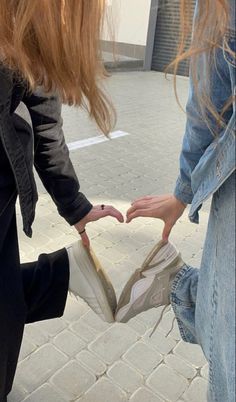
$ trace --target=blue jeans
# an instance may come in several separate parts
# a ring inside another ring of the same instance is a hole
[[[176,277],[172,288],[171,303],[176,316],[183,341],[200,344],[209,363],[209,377],[208,402],[235,402],[235,177],[235,171],[224,183],[213,196],[207,233],[200,270],[185,265]]]

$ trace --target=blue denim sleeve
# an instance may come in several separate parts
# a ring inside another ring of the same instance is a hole
[[[201,110],[193,81],[192,75],[190,70],[190,81],[189,96],[186,109],[187,113],[187,120],[180,158],[180,172],[177,181],[174,193],[176,197],[184,203],[191,204],[193,199],[193,193],[191,183],[192,174],[209,145],[216,140],[217,136],[222,134],[225,131],[219,132],[219,127],[215,119],[209,113],[206,121]],[[206,53],[199,56],[198,63],[198,90],[201,94],[201,88],[206,86],[206,80],[210,80],[210,96],[212,104],[219,114],[230,97],[232,97],[232,84],[229,72],[229,68],[224,56],[223,50],[220,48],[215,50],[214,59],[214,63],[209,59],[210,55]],[[232,108],[229,108],[224,115],[225,121],[228,122],[232,114]]]
[[[191,184],[191,177],[195,168],[208,147],[215,139],[213,133],[216,128],[216,123],[212,117],[208,116],[209,119],[208,124],[203,117],[200,108],[198,99],[193,81],[192,73],[190,67],[190,79],[189,96],[186,109],[187,113],[187,120],[180,158],[180,169],[179,176],[176,183],[174,194],[179,200],[187,204],[191,204],[194,196]],[[219,113],[221,112],[228,99],[232,96],[232,83],[230,77],[227,62],[226,64],[222,48],[215,51],[213,63],[209,58],[207,53],[200,55],[197,63],[198,89],[201,93],[201,88],[206,86],[206,76],[210,82],[209,86],[211,102]],[[235,0],[229,0],[231,15],[229,26],[233,31],[235,37]],[[198,0],[196,2],[193,24],[193,30],[198,14]],[[232,111],[228,109],[226,120],[230,115]]]
[[[187,204],[191,204],[193,198],[193,194],[191,184],[191,177],[192,173],[206,149],[213,140],[212,134],[207,124],[203,121],[199,107],[198,102],[193,83],[192,77],[190,75],[190,81],[189,96],[187,104],[187,120],[180,158],[180,170],[175,189],[174,194],[179,200]]]

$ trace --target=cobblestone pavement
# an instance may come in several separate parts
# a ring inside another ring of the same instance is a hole
[[[82,300],[78,302],[69,296],[65,316],[59,319],[33,324],[26,327],[14,388],[8,402],[111,402],[152,402],[169,401],[206,402],[207,365],[199,346],[186,344],[181,340],[176,324],[170,335],[166,337],[173,318],[171,308],[167,311],[156,333],[150,339],[149,334],[160,314],[160,309],[154,309],[140,315],[125,325],[119,324],[109,325],[100,321]],[[80,179],[82,190],[94,203],[111,203],[125,212],[131,201],[138,196],[172,191],[178,170],[178,156],[184,129],[185,115],[178,107],[174,98],[171,82],[165,79],[161,73],[116,73],[109,81],[109,89],[118,111],[117,129],[126,131],[131,135],[73,151],[71,157]],[[133,270],[138,267],[154,243],[160,238],[162,226],[161,222],[149,219],[139,219],[128,225],[115,223],[110,217],[89,226],[88,231],[92,240],[92,245],[111,279],[118,295]],[[67,225],[58,214],[54,205],[39,182],[39,200],[33,238],[28,240],[22,232],[20,215],[18,210],[19,232],[22,261],[33,260],[40,252],[50,252],[69,244],[77,239],[76,231]],[[185,215],[175,227],[171,238],[181,250],[184,258],[190,265],[199,266],[206,227],[209,205],[202,209],[200,226],[191,224]],[[96,127],[88,120],[84,112],[65,107],[63,111],[65,134],[68,142],[98,135]],[[187,79],[179,79],[180,100],[186,101],[188,83]]]

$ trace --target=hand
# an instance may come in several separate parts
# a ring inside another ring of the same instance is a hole
[[[138,199],[131,204],[131,208],[127,212],[127,223],[131,222],[134,218],[141,217],[149,217],[158,218],[164,221],[164,229],[162,235],[163,241],[167,242],[171,231],[176,222],[184,212],[186,205],[180,201],[174,196],[170,194],[159,196],[149,196]]]
[[[81,239],[85,247],[89,247],[90,246],[90,242],[87,234],[85,230],[86,225],[90,222],[96,221],[102,218],[104,218],[110,216],[116,218],[120,223],[124,222],[124,220],[123,216],[118,210],[111,206],[107,205],[98,205],[93,207],[89,213],[81,220],[76,224],[74,225],[81,237]]]

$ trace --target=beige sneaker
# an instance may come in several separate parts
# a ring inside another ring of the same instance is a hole
[[[138,314],[154,307],[165,306],[170,305],[170,288],[174,278],[179,271],[183,267],[184,263],[179,252],[173,244],[160,241],[152,250],[145,260],[140,269],[136,270],[129,280],[122,293],[119,301],[115,317],[116,321],[125,323]]]
[[[69,291],[74,295],[81,298],[105,321],[110,323],[114,322],[114,315],[116,310],[117,302],[114,289],[108,277],[102,268],[98,260],[92,250],[84,247],[81,241],[78,241],[67,248],[67,251],[69,259],[70,274],[69,287]]]

